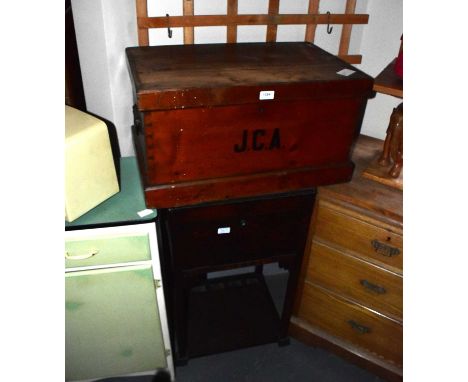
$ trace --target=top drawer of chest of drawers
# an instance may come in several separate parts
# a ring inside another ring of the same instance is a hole
[[[401,229],[365,216],[358,213],[339,206],[319,198],[314,235],[331,246],[346,252],[351,252],[355,255],[397,273],[402,274],[403,268],[403,238]]]

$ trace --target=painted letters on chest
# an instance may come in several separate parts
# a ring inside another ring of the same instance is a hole
[[[251,150],[257,151],[266,150],[280,149],[280,128],[275,128],[272,133],[268,132],[264,129],[258,129],[251,131],[244,129],[242,135],[241,142],[234,144],[234,152],[239,153]]]

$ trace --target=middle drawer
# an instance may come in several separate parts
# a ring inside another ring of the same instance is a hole
[[[169,209],[164,211],[167,216],[165,223],[174,264],[177,269],[191,269],[226,265],[288,255],[302,255],[304,248],[315,195],[314,191],[296,195],[283,195],[213,204]]]
[[[333,291],[347,296],[368,307],[401,319],[403,307],[402,301],[403,289],[402,277],[372,264],[357,258],[340,252],[318,241],[313,241],[307,272],[308,279]]]

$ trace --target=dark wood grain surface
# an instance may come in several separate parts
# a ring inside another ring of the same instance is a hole
[[[352,88],[355,94],[359,87],[362,94],[372,89],[372,78],[343,61],[312,44],[303,42],[282,43],[199,44],[184,46],[132,47],[126,50],[140,109],[158,109],[232,103],[244,103],[246,96],[229,88],[238,88],[255,87],[251,100],[258,100],[258,86],[279,86],[282,91],[281,85],[288,85],[314,83],[336,83],[333,87],[350,91],[349,81],[353,82]],[[291,99],[304,97],[303,91],[296,89],[294,94],[277,95]],[[355,72],[349,76],[342,76],[336,73],[343,69],[349,69]],[[169,94],[173,99],[165,99],[164,94]],[[268,87],[262,90],[275,90]]]

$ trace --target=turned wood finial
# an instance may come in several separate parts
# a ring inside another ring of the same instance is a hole
[[[392,112],[387,130],[383,151],[378,161],[379,165],[384,166],[389,166],[393,161],[393,165],[389,171],[389,175],[394,178],[397,178],[400,174],[403,164],[403,103],[400,103]]]

